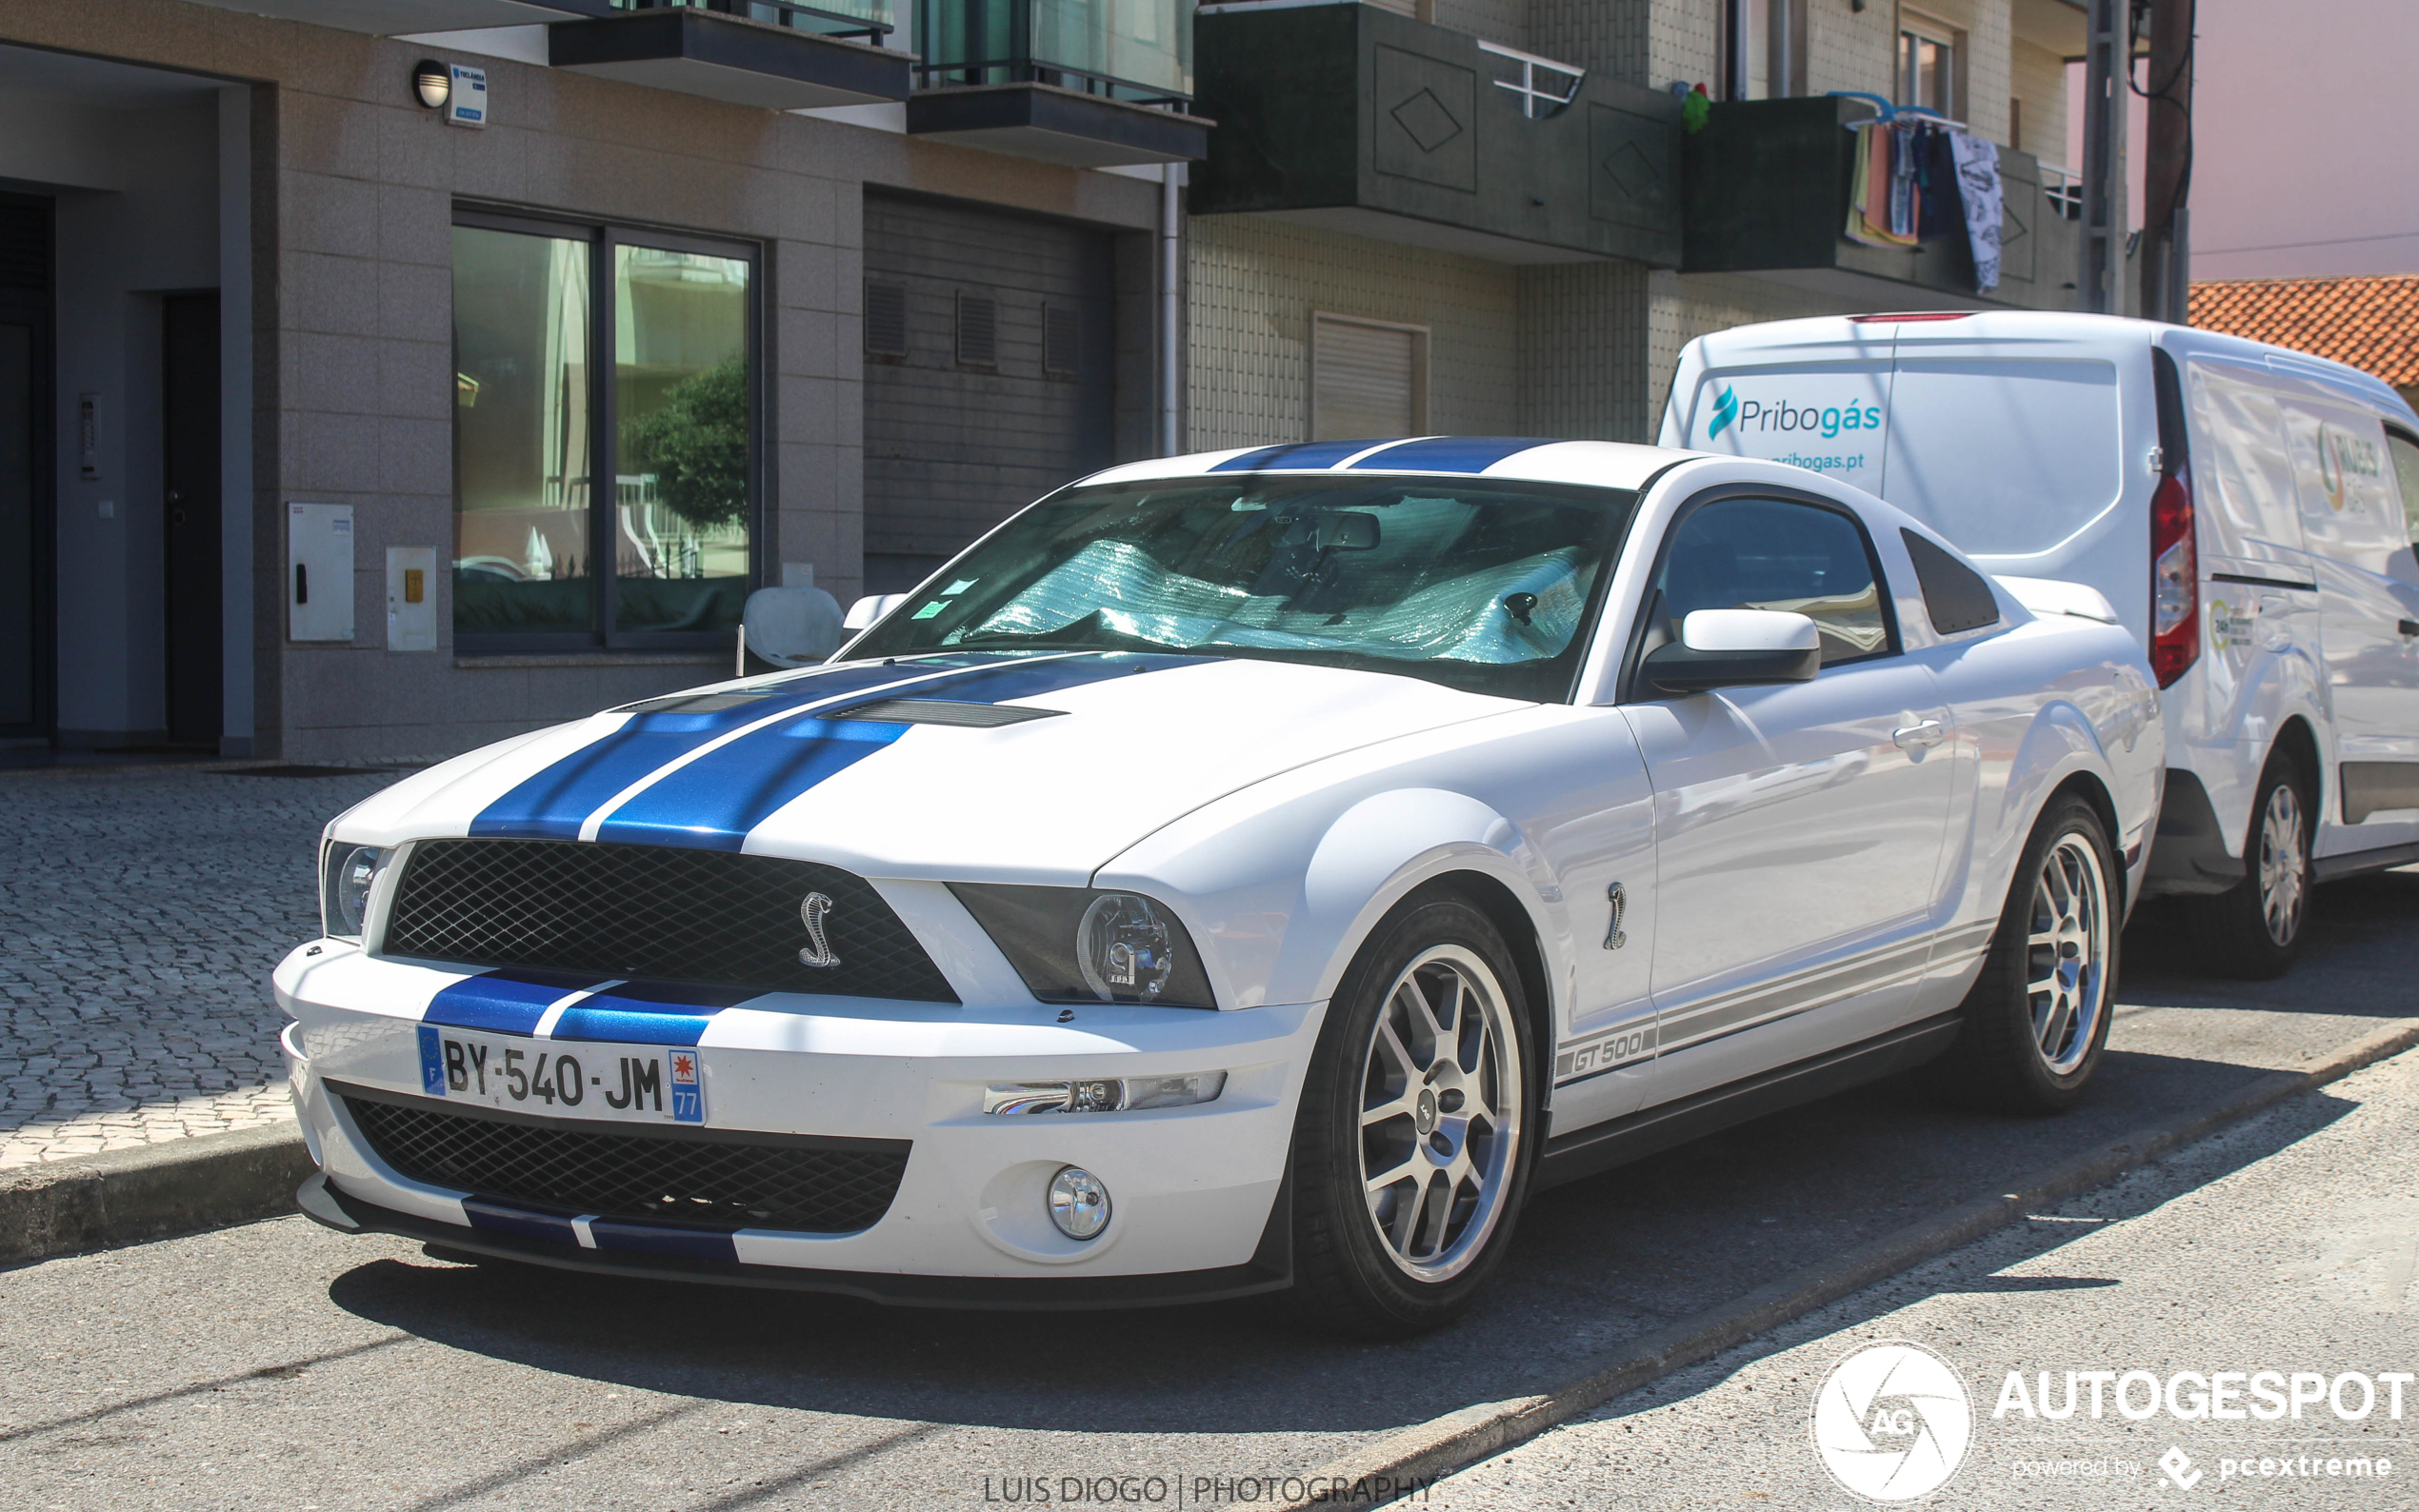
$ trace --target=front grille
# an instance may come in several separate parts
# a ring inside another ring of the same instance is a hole
[[[843,869],[809,862],[710,850],[553,841],[468,839],[419,842],[410,849],[384,938],[384,953],[470,965],[593,973],[596,977],[726,985],[773,990],[954,1003],[960,1001],[910,930],[870,884]],[[817,968],[801,960],[817,943],[801,914],[806,899],[818,892],[831,901],[818,918],[833,965]]]
[[[470,1114],[348,1087],[340,1093],[358,1128],[379,1159],[406,1178],[443,1188],[580,1215],[716,1227],[848,1233],[869,1228],[887,1212],[902,1178],[910,1147],[907,1142],[803,1138],[711,1131],[621,1133]]]

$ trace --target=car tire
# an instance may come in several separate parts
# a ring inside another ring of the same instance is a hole
[[[1325,1331],[1372,1339],[1407,1338],[1446,1324],[1465,1308],[1508,1249],[1541,1136],[1539,1078],[1526,993],[1502,936],[1488,916],[1456,896],[1432,894],[1412,900],[1381,924],[1349,966],[1332,1000],[1304,1084],[1293,1142],[1294,1287],[1289,1299],[1299,1319]]]
[[[2079,1102],[2102,1057],[2112,1013],[2121,932],[2123,879],[2103,822],[2089,803],[2069,794],[2052,800],[2027,844],[1981,971],[1960,1007],[1964,1022],[1943,1064],[1963,1102],[2001,1111],[2038,1114],[2060,1112]]]
[[[2240,980],[2271,980],[2285,974],[2296,961],[2308,930],[2312,892],[2309,786],[2290,759],[2277,754],[2267,765],[2254,797],[2249,828],[2243,848],[2245,878],[2224,893],[2183,899],[2185,913],[2200,962],[2219,974]]]

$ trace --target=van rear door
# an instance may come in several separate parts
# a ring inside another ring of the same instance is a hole
[[[1952,321],[1910,322],[1898,327],[1880,496],[1928,523],[1993,572],[2083,582],[2106,594],[2128,627],[2148,644],[2149,582],[2146,502],[2157,480],[2149,459],[2158,434],[2148,341],[2134,327],[2096,329],[2078,324],[2072,334],[2046,340],[2039,320],[2012,322],[1985,313]]]

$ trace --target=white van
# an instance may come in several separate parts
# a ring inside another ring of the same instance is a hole
[[[1663,445],[1783,460],[1861,487],[1932,525],[2029,602],[2055,595],[2044,579],[2088,584],[2144,644],[2164,689],[2169,771],[2144,895],[2179,894],[2212,964],[2243,976],[2273,976],[2289,966],[2305,929],[2310,882],[2419,860],[2419,415],[2378,379],[2336,363],[2214,333],[2113,317],[2033,312],[1928,313],[1807,319],[1745,327],[1692,341],[1682,353],[1660,437]]]

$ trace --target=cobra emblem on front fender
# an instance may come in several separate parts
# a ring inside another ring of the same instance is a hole
[[[840,964],[826,939],[825,922],[834,905],[831,898],[820,892],[811,892],[802,899],[799,914],[811,941],[810,947],[801,948],[797,954],[802,965],[826,969]]]

